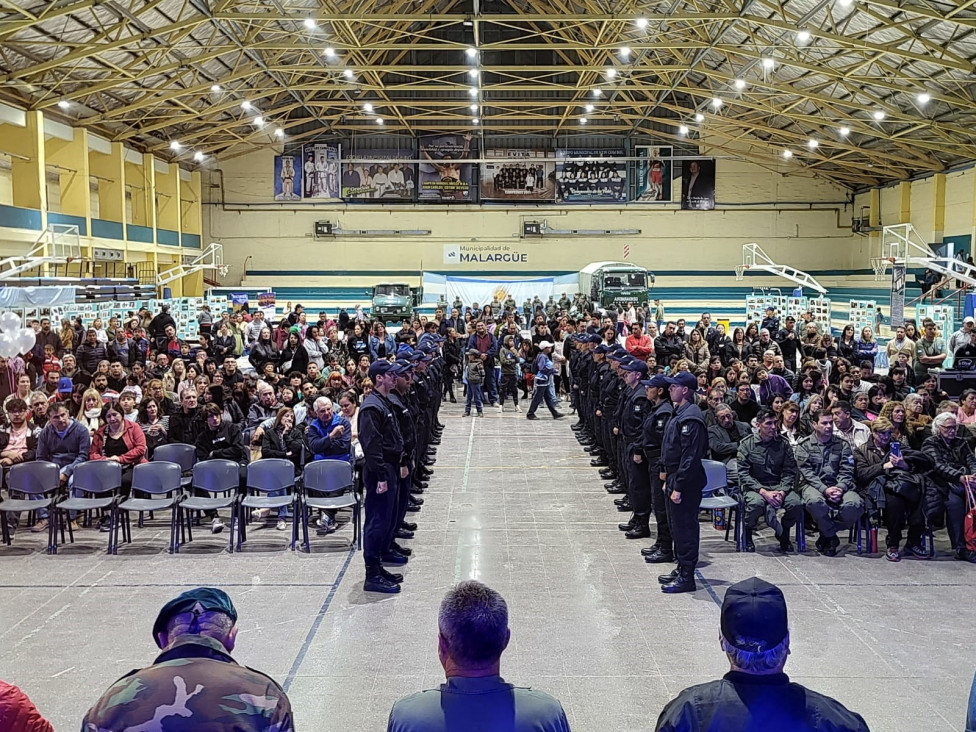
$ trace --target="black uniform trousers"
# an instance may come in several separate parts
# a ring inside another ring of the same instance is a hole
[[[662,553],[674,553],[674,543],[672,535],[668,510],[669,498],[663,489],[663,484],[660,478],[660,473],[657,460],[649,461],[645,460],[645,464],[650,463],[647,467],[651,495],[651,499],[656,526],[656,539]]]
[[[637,514],[650,514],[652,509],[651,484],[646,465],[647,461],[638,447],[632,444],[626,447],[624,451],[627,479],[628,497],[633,511]],[[637,454],[641,455],[641,463],[635,463],[633,457]]]
[[[365,500],[365,517],[363,531],[363,547],[364,561],[367,568],[380,566],[383,554],[387,552],[395,529],[394,519],[399,483],[399,466],[385,463],[377,469],[369,465],[365,467],[363,473]],[[388,483],[385,493],[377,493],[377,483],[384,480]]]
[[[678,566],[694,570],[699,558],[700,529],[699,520],[700,505],[702,498],[702,488],[686,486],[681,493],[681,504],[675,504],[671,499],[675,475],[668,474],[665,500],[675,548],[675,555]]]

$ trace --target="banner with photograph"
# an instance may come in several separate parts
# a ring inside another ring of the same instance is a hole
[[[274,160],[274,200],[278,201],[301,200],[302,182],[302,177],[299,173],[301,159],[294,155],[275,155]]]
[[[673,148],[660,146],[637,146],[636,150],[638,159],[636,166],[635,201],[645,203],[663,202],[661,203],[673,202],[672,194]]]
[[[473,136],[469,133],[420,136],[419,141],[419,158],[425,162],[419,163],[419,176],[418,199],[422,201],[445,202],[469,202],[473,200],[474,164],[455,161],[473,158]]]
[[[483,164],[480,182],[480,196],[482,200],[513,201],[555,201],[555,163],[552,154],[537,150],[513,149],[492,149],[487,151],[485,157],[492,160]]]
[[[409,148],[385,148],[345,153],[342,163],[341,197],[348,201],[368,200],[399,201],[413,201],[416,189],[416,171],[414,163],[402,163],[398,160],[411,160],[414,152]]]
[[[568,203],[618,203],[627,201],[626,180],[626,161],[622,150],[561,149],[556,151],[556,200]]]
[[[302,162],[303,182],[302,189],[303,197],[307,199],[330,200],[339,200],[340,166],[340,153],[341,149],[339,143],[312,143],[303,145]]]
[[[712,210],[715,206],[715,182],[716,162],[714,158],[701,158],[697,159],[684,160],[682,166],[681,209],[686,210]]]

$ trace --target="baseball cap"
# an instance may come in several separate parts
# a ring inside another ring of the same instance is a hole
[[[408,356],[413,353],[413,349],[410,345],[405,343],[401,343],[397,350],[397,356],[399,357],[404,355]]]
[[[646,375],[648,369],[646,363],[635,358],[634,360],[622,363],[621,368],[627,371],[634,372]]]
[[[589,337],[588,342],[597,345],[603,343],[603,340],[601,336],[592,333]]]
[[[378,359],[371,364],[368,371],[368,375],[370,379],[375,379],[377,376],[385,374],[393,368],[393,364],[384,359]]]
[[[972,316],[968,316],[966,317],[965,317],[963,322],[966,323],[976,323],[976,319]]]
[[[598,345],[596,349],[594,349],[594,353],[601,354],[607,354],[609,350],[608,346],[604,344],[600,344],[602,345]]]
[[[642,380],[640,384],[646,387],[648,386],[662,389],[666,389],[668,385],[667,377],[662,374],[657,374],[649,379]]]
[[[164,632],[168,621],[174,616],[192,611],[198,614],[208,611],[214,611],[226,614],[236,623],[238,616],[237,612],[229,596],[222,590],[210,587],[199,587],[187,591],[166,603],[160,610],[153,626],[152,632],[154,641],[161,647],[158,638],[159,633]]]
[[[544,340],[539,343],[539,349],[542,350],[553,347],[553,343],[552,343],[548,341]]]
[[[674,375],[675,376],[666,377],[666,380],[669,385],[677,385],[691,389],[697,389],[698,384],[697,377],[689,371],[681,371]]]
[[[788,633],[787,609],[784,595],[778,587],[757,577],[753,577],[737,583],[728,588],[721,609],[721,632],[726,641],[731,645],[742,650],[755,653],[768,651],[783,642]]]
[[[58,382],[58,386],[57,390],[59,394],[71,394],[73,391],[73,380],[69,377],[61,377]]]
[[[398,375],[402,375],[413,368],[413,364],[408,360],[403,359],[399,359],[394,362],[394,370]]]

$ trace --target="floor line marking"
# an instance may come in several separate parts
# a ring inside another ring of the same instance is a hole
[[[466,493],[469,478],[471,458],[476,422],[472,418],[464,467],[461,480],[460,493]],[[459,534],[456,552],[456,558],[454,576],[455,583],[459,582],[460,578],[462,558],[462,544],[466,532],[462,530]]]
[[[722,606],[722,601],[718,596],[716,592],[707,579],[702,574],[700,570],[696,569],[695,574],[698,579],[704,586],[706,590],[712,599],[720,609]]]
[[[351,546],[349,550],[345,561],[323,604],[315,618],[292,665],[282,687],[287,692],[295,678],[326,614],[355,552],[355,546]]]

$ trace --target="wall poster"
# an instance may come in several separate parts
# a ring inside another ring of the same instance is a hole
[[[556,200],[569,203],[618,203],[627,201],[626,180],[626,161],[622,150],[562,149],[556,151]]]
[[[419,178],[418,199],[422,201],[441,202],[469,202],[473,201],[474,163],[462,163],[458,161],[472,158],[472,134],[457,134],[427,135],[419,138],[419,158],[425,162],[419,164]]]
[[[482,200],[510,201],[555,201],[555,163],[551,153],[539,150],[513,149],[489,149],[484,156],[492,161],[483,164],[480,185],[480,196]]]
[[[715,206],[715,184],[716,162],[714,158],[700,158],[683,161],[681,201],[681,209],[686,210],[712,210]]]
[[[301,200],[302,182],[302,177],[298,172],[300,165],[296,165],[296,155],[275,155],[274,160],[274,200],[279,201]]]
[[[341,147],[339,143],[312,143],[303,145],[303,197],[322,200],[339,200],[340,158]]]
[[[652,203],[656,202],[667,203],[673,201],[672,194],[673,148],[660,146],[636,146],[638,160],[636,166],[635,202]]]
[[[403,160],[408,161],[413,158],[413,151],[409,148],[385,148],[347,152],[343,157],[342,165],[341,196],[346,201],[369,200],[381,200],[391,202],[414,201],[416,189],[416,168],[413,163],[397,161]]]

